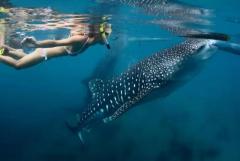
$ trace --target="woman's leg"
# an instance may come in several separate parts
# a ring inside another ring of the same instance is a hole
[[[17,53],[16,53],[13,51],[11,51],[12,54],[10,54],[10,52],[8,54],[0,55],[0,61],[4,63],[17,69],[19,69],[23,68],[26,63],[30,64],[31,61],[32,64],[38,62],[40,63],[42,58],[38,53],[38,49],[33,52],[33,53],[26,55],[20,59],[16,59],[14,58]],[[9,56],[10,55],[12,56]]]
[[[15,67],[15,65],[17,62],[17,60],[11,57],[7,56],[0,55],[0,61],[10,66]]]
[[[5,33],[6,31],[5,24],[3,23],[0,23],[0,45],[3,45],[5,41]],[[4,20],[2,21],[4,22]],[[1,20],[1,19],[0,18],[0,20]]]
[[[22,49],[17,49],[14,51],[10,50],[8,54],[10,56],[15,57],[19,59],[20,59],[28,54],[24,53]]]
[[[0,61],[2,61],[4,63],[17,69],[21,69],[33,66],[40,63],[45,60],[45,57],[51,58],[61,56],[67,55],[63,47],[55,47],[53,48],[39,48],[35,50],[35,51],[31,53],[26,55],[20,59],[18,60],[15,59],[11,57],[3,55],[0,55]]]

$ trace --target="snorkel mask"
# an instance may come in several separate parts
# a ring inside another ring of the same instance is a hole
[[[108,49],[111,49],[110,45],[107,39],[107,38],[111,33],[111,25],[106,23],[102,23],[101,25],[100,23],[99,31],[103,40],[105,44]]]

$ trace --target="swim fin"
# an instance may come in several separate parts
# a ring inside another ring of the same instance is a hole
[[[5,50],[6,49],[2,48],[0,50],[0,55],[3,55]]]
[[[6,48],[2,47],[0,47],[0,55],[4,55],[4,54],[9,52],[10,51]]]

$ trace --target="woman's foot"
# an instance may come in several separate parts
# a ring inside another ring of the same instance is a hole
[[[0,46],[0,55],[6,55],[14,58],[19,59],[25,56],[26,56],[26,55],[22,49],[15,49],[7,45],[4,45]]]

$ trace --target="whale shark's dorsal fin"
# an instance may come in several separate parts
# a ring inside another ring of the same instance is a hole
[[[104,86],[107,86],[107,83],[100,79],[94,79],[96,80],[91,80],[89,83],[89,88],[92,94],[93,99],[94,98],[97,98],[103,93],[105,88],[107,88]]]

